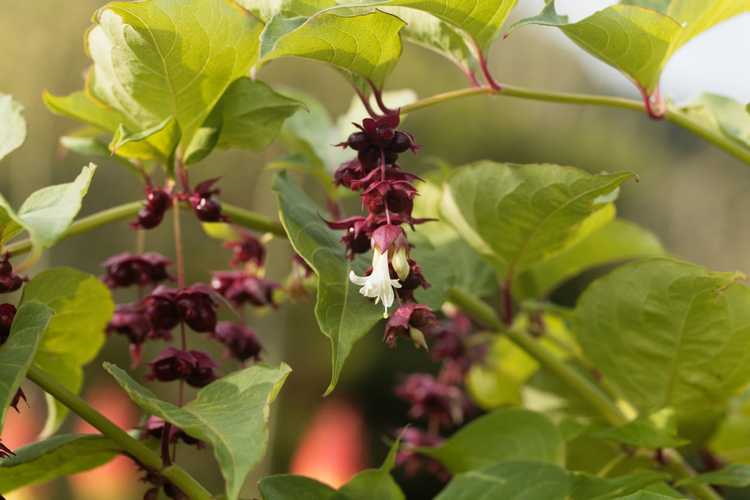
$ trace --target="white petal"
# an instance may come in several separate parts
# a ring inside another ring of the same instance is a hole
[[[351,282],[355,284],[360,286],[364,285],[367,281],[368,277],[361,277],[355,274],[354,271],[350,271],[349,278]]]

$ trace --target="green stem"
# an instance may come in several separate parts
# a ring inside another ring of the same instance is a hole
[[[114,207],[83,218],[73,223],[63,234],[60,239],[66,239],[69,237],[85,233],[106,224],[130,218],[135,215],[142,206],[142,202],[138,201]],[[14,256],[23,254],[31,250],[32,246],[31,240],[26,239],[6,246],[5,250]]]
[[[107,224],[131,218],[138,212],[143,205],[142,201],[136,201],[111,208],[91,215],[74,222],[62,236],[60,240],[82,234]],[[286,239],[286,235],[280,223],[262,215],[228,204],[222,203],[223,211],[231,217],[232,222],[244,227],[262,232],[268,232]],[[5,250],[13,256],[21,255],[30,251],[32,247],[31,240],[27,239],[6,246]]]
[[[402,113],[407,113],[460,98],[482,95],[493,95],[556,103],[588,105],[621,108],[646,114],[645,104],[641,101],[616,97],[586,94],[578,94],[538,90],[500,83],[501,91],[486,87],[476,88],[469,88],[451,91],[426,98],[400,108]],[[704,127],[692,120],[685,114],[675,109],[668,109],[664,117],[666,120],[691,132],[750,166],[750,151],[729,138],[709,128]]]
[[[123,452],[129,455],[145,468],[158,472],[193,500],[210,500],[214,497],[199,483],[183,469],[175,464],[163,469],[160,457],[141,442],[135,439],[122,429],[109,420],[86,402],[63,386],[53,377],[38,368],[32,366],[27,373],[27,377],[45,391],[117,444]]]
[[[287,237],[283,227],[279,222],[257,213],[226,203],[222,202],[222,211],[230,217],[230,221],[241,226],[261,232],[267,232],[285,238]]]
[[[534,358],[547,369],[571,387],[593,407],[613,426],[621,426],[628,421],[618,407],[599,387],[555,355],[529,334],[524,331],[504,327],[494,310],[486,303],[477,297],[459,289],[451,288],[448,293],[449,300],[457,306],[475,321],[504,335]],[[696,473],[678,452],[670,449],[665,451],[668,469],[678,478],[692,477]],[[685,487],[697,498],[703,500],[722,500],[714,491],[707,485],[692,484]]]

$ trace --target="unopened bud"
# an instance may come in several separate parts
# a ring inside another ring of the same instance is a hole
[[[394,252],[391,261],[391,265],[401,281],[405,281],[409,275],[410,271],[410,265],[408,261],[407,248],[405,247],[398,247]]]

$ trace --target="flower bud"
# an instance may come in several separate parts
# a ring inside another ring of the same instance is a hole
[[[196,332],[202,333],[211,332],[215,329],[217,319],[216,310],[216,304],[210,295],[210,289],[201,285],[195,285],[188,288],[178,291],[175,300],[177,307],[182,318],[188,326]]]
[[[217,324],[214,337],[226,346],[228,351],[233,357],[242,362],[252,359],[259,362],[262,347],[254,331],[244,325],[227,321],[222,321]]]
[[[405,281],[409,275],[411,270],[411,267],[409,263],[408,254],[406,248],[399,248],[394,251],[393,256],[391,260],[391,265],[401,281]]]
[[[159,287],[143,301],[146,314],[153,330],[164,330],[168,331],[173,329],[180,323],[181,315],[176,303],[176,291],[165,287]]]

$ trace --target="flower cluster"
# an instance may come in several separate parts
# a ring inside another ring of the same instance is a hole
[[[416,302],[413,291],[429,286],[418,265],[410,256],[411,247],[404,229],[428,220],[413,218],[414,199],[418,194],[413,182],[420,180],[417,176],[402,170],[397,163],[399,154],[409,151],[416,152],[418,147],[410,134],[397,129],[400,119],[398,111],[384,110],[384,115],[365,118],[361,124],[355,124],[359,130],[339,146],[357,151],[356,158],[341,165],[334,174],[335,183],[359,193],[363,206],[367,211],[367,216],[355,216],[327,223],[330,228],[345,231],[342,241],[349,259],[372,250],[372,266],[365,276],[350,273],[350,280],[360,287],[360,293],[382,304],[385,318],[389,317],[388,311],[398,295],[401,304],[388,322],[385,332],[385,341],[390,346],[394,346],[398,337],[410,337],[417,346],[426,347],[425,336],[435,323],[435,316],[429,308]]]
[[[449,478],[449,473],[438,463],[414,451],[417,447],[436,446],[444,440],[443,432],[454,430],[476,414],[477,410],[471,403],[466,394],[463,382],[471,366],[485,355],[485,347],[473,347],[470,338],[473,332],[473,327],[469,319],[459,312],[447,311],[446,319],[436,322],[430,330],[430,337],[433,359],[441,364],[437,376],[425,373],[417,373],[407,376],[395,390],[395,394],[408,404],[408,416],[415,421],[427,424],[425,430],[413,425],[400,431],[401,437],[404,447],[396,459],[407,475],[413,475],[423,470],[446,482]]]
[[[194,188],[190,188],[186,178],[183,183],[184,187],[182,192],[175,192],[170,188],[156,188],[149,181],[145,190],[146,198],[144,205],[138,213],[136,219],[131,225],[137,229],[152,229],[160,225],[166,213],[175,202],[185,202],[189,204],[198,220],[205,222],[220,222],[229,220],[222,212],[222,207],[216,196],[221,192],[215,185],[219,179],[214,178],[198,183]]]

